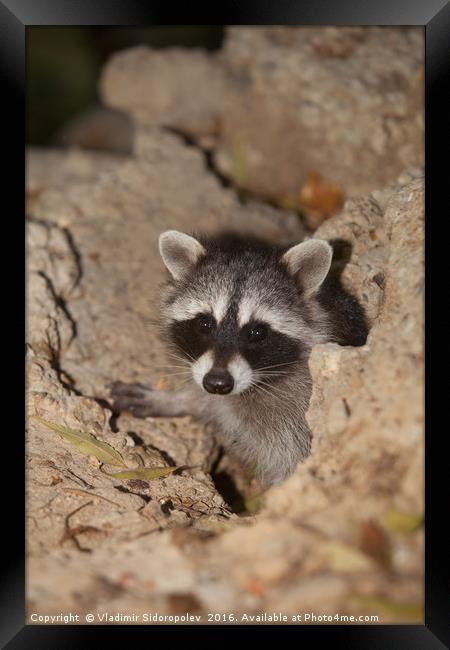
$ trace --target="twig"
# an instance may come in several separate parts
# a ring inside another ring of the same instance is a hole
[[[62,490],[67,492],[71,492],[78,495],[82,496],[87,495],[91,497],[103,500],[120,508],[124,508],[121,505],[105,497],[85,490],[74,488],[67,487],[63,487]]]
[[[95,527],[91,526],[85,526],[81,525],[76,527],[72,529],[69,524],[70,518],[82,509],[87,506],[92,505],[93,501],[90,501],[84,504],[83,504],[67,515],[65,519],[65,532],[59,544],[63,544],[67,539],[71,539],[79,550],[82,552],[88,553],[92,552],[92,549],[82,547],[79,542],[76,536],[83,533],[88,532],[102,532],[101,530]]]

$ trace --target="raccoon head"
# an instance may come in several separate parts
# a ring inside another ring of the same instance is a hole
[[[214,238],[195,238],[172,229],[161,234],[159,241],[160,254],[171,277],[163,302],[162,315],[169,340],[191,367],[194,381],[206,391],[223,395],[243,393],[253,386],[276,381],[294,370],[295,364],[301,361],[314,343],[323,340],[326,324],[315,297],[330,268],[332,253],[331,246],[325,241],[309,240],[286,249],[256,240],[227,235]]]

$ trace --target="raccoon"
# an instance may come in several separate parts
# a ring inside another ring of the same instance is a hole
[[[141,384],[115,383],[110,387],[114,405],[118,411],[126,409],[137,417],[193,415],[213,425],[224,448],[237,455],[243,464],[253,469],[261,484],[267,486],[283,481],[310,452],[311,433],[305,417],[312,389],[308,360],[312,346],[319,343],[336,342],[342,345],[363,345],[368,334],[364,313],[358,302],[344,290],[330,270],[333,254],[332,244],[324,240],[310,239],[291,246],[274,245],[252,237],[244,237],[227,233],[213,237],[191,236],[171,229],[161,234],[159,241],[160,254],[170,276],[162,292],[161,310],[161,327],[178,364],[188,369],[191,380],[188,389],[175,392],[154,391]]]

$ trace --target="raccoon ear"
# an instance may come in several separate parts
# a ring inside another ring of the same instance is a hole
[[[173,230],[169,230],[162,233],[159,238],[159,250],[164,263],[169,272],[175,280],[182,278],[197,262],[206,252],[203,246],[194,238],[181,232]]]
[[[301,289],[306,295],[310,295],[318,290],[327,275],[331,265],[332,255],[332,248],[329,243],[323,240],[316,239],[312,239],[301,243],[292,247],[282,256],[281,260],[286,264],[291,275],[294,276]]]

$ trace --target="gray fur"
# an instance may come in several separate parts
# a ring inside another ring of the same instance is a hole
[[[166,267],[175,280],[179,280],[188,273],[198,260],[205,252],[204,248],[197,240],[190,236],[177,231],[172,230],[162,233],[159,239],[159,250]]]
[[[312,385],[308,364],[309,353],[314,344],[337,339],[331,313],[319,299],[320,289],[330,269],[332,250],[328,243],[320,240],[310,240],[286,249],[247,247],[227,248],[210,240],[198,240],[182,233],[168,231],[160,236],[160,251],[171,277],[162,293],[161,314],[163,330],[178,333],[177,327],[192,326],[203,313],[214,320],[216,333],[199,349],[202,332],[183,343],[181,354],[176,344],[172,347],[180,362],[192,369],[194,379],[187,390],[174,393],[155,392],[138,385],[116,384],[112,392],[117,408],[126,408],[138,416],[191,414],[205,422],[212,423],[224,447],[237,455],[245,465],[256,469],[256,475],[264,486],[279,483],[291,474],[299,462],[309,455],[311,435],[305,416],[310,398]],[[276,354],[270,350],[253,346],[241,338],[253,322],[262,323],[272,334],[276,343],[271,347],[291,355],[290,360],[274,363],[274,370],[259,363],[258,354]],[[226,395],[209,394],[202,386],[202,378],[214,365],[234,373],[234,390]]]
[[[328,273],[331,265],[332,255],[332,249],[327,241],[310,239],[290,248],[282,257],[294,277],[299,280],[299,284],[308,296],[311,295],[319,289]]]

